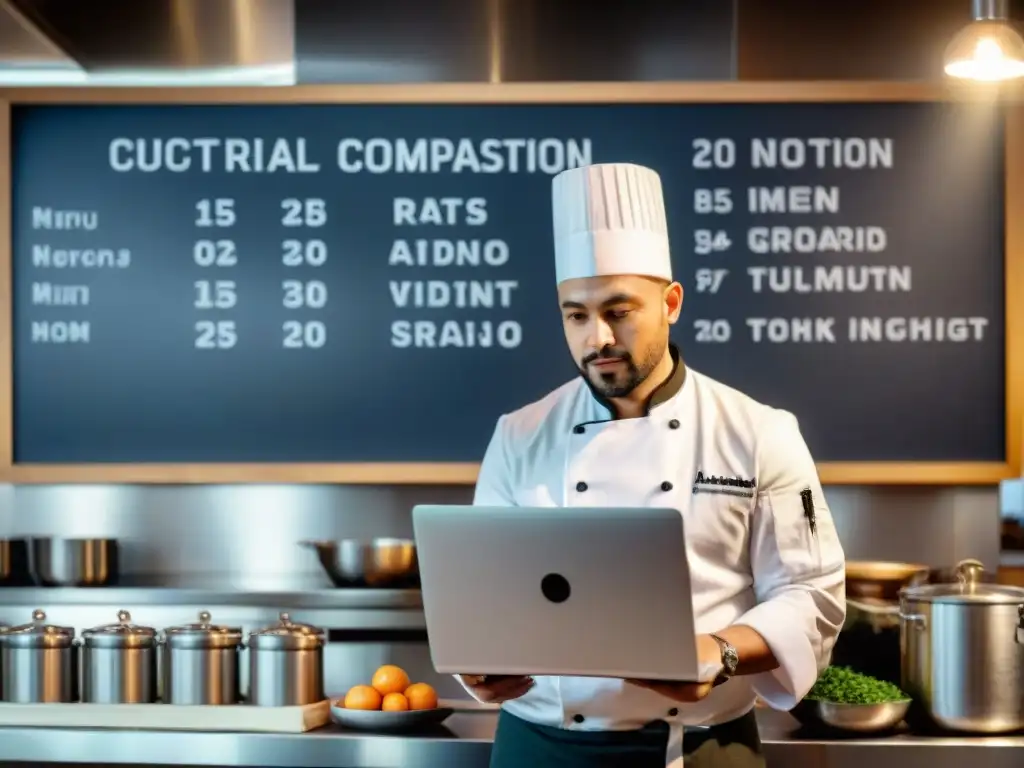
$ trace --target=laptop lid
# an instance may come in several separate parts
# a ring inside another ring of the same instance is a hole
[[[433,664],[440,673],[598,676],[686,681],[699,679],[690,581],[682,516],[678,510],[664,508],[496,507],[421,505],[414,508],[413,517],[426,622]]]

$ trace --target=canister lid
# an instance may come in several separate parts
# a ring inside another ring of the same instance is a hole
[[[236,647],[242,643],[242,628],[215,625],[211,623],[211,614],[205,610],[199,613],[199,622],[165,629],[164,634],[168,645],[174,648],[225,648]]]
[[[281,613],[277,623],[250,633],[249,640],[249,648],[283,650],[296,650],[313,649],[322,647],[325,641],[325,631],[312,625],[293,622],[288,613]]]
[[[36,609],[33,613],[33,619],[31,623],[8,628],[0,633],[0,642],[10,647],[27,648],[66,648],[72,645],[75,634],[75,628],[45,624],[46,614],[42,609]]]
[[[118,612],[118,623],[101,626],[86,630],[82,634],[86,647],[107,647],[132,648],[151,647],[155,642],[157,633],[155,628],[131,624],[130,612],[122,610]]]

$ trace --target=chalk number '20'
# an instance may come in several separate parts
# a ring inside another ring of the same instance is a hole
[[[736,159],[736,146],[733,140],[725,138],[714,139],[698,138],[693,140],[693,167],[697,169],[730,168],[734,166]]]
[[[728,342],[731,337],[731,328],[727,320],[721,319],[711,320],[699,319],[694,321],[695,332],[695,341],[699,343],[723,343]]]

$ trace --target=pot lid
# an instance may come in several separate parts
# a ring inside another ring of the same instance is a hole
[[[75,634],[75,628],[45,624],[46,614],[42,609],[36,609],[32,614],[33,621],[27,624],[7,628],[0,632],[0,641],[8,646],[23,647],[61,648],[68,647],[72,644]]]
[[[211,614],[205,610],[199,613],[199,623],[188,624],[165,629],[164,633],[168,644],[176,648],[225,648],[239,646],[242,640],[242,628],[216,625],[211,623]]]
[[[955,569],[956,582],[909,586],[901,590],[900,595],[908,599],[934,603],[1006,605],[1024,605],[1024,588],[983,582],[985,572],[983,564],[979,560],[962,560]]]
[[[96,627],[85,631],[81,634],[87,646],[98,647],[141,647],[153,645],[157,633],[155,628],[131,624],[130,612],[121,609],[118,613],[118,623]]]
[[[277,623],[250,633],[249,640],[250,648],[262,648],[282,650],[292,650],[313,649],[323,646],[325,639],[325,631],[319,628],[311,625],[291,621],[289,613],[281,613]]]
[[[1007,585],[980,583],[946,583],[908,587],[901,590],[901,595],[908,599],[931,603],[973,604],[986,605],[1024,605],[1024,588]]]

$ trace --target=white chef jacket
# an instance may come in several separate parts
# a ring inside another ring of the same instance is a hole
[[[711,633],[737,623],[749,626],[763,636],[780,665],[773,672],[733,677],[696,704],[682,704],[618,679],[539,676],[528,694],[501,705],[511,714],[537,724],[579,730],[625,730],[659,719],[670,723],[670,735],[666,766],[682,766],[682,726],[722,724],[750,712],[758,695],[774,709],[789,710],[804,697],[829,662],[833,645],[845,619],[845,558],[812,459],[793,414],[763,404],[682,364],[676,374],[684,377],[677,391],[640,418],[615,419],[609,405],[599,400],[581,377],[569,382],[538,401],[499,418],[480,470],[473,503],[484,506],[652,506],[677,508],[683,514],[697,633]],[[812,534],[801,493],[810,491],[817,531]],[[753,490],[727,485],[729,480],[753,480]]]

